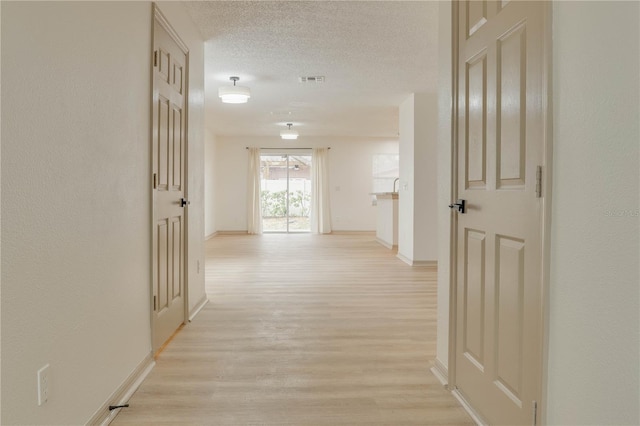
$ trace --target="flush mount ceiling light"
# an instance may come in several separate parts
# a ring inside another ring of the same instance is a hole
[[[287,123],[288,128],[287,130],[283,130],[279,133],[282,139],[294,140],[298,138],[298,132],[294,130],[291,129],[292,123]]]
[[[240,86],[236,86],[236,83],[239,79],[239,77],[233,76],[229,78],[233,82],[233,86],[224,86],[219,88],[219,96],[223,103],[246,103],[250,97],[250,89],[246,87]]]

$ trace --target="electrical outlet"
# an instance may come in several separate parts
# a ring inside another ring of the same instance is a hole
[[[37,371],[38,403],[38,405],[40,406],[48,401],[49,391],[49,364],[47,364]]]

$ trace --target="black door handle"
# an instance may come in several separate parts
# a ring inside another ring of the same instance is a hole
[[[449,205],[449,208],[454,209],[452,208],[456,208],[458,212],[462,214],[466,213],[466,200],[462,199],[458,199],[455,203]]]
[[[180,201],[180,207],[185,207],[185,206],[190,204],[190,201],[186,200],[185,198],[181,198]]]

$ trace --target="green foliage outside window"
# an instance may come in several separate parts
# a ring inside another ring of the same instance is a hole
[[[281,191],[261,191],[261,204],[263,217],[281,217],[286,215],[286,190]],[[289,193],[289,197],[290,209],[289,216],[293,217],[298,216],[305,217],[309,215],[310,207],[310,194],[299,190]]]

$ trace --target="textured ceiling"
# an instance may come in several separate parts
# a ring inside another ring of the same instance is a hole
[[[201,1],[185,3],[188,11],[205,39],[205,92],[207,108],[207,124],[214,133],[220,135],[277,135],[287,122],[292,122],[301,139],[305,136],[351,136],[396,137],[398,132],[398,106],[412,92],[436,92],[437,68],[437,2],[411,1]],[[239,84],[251,88],[251,98],[247,104],[223,104],[217,97],[218,87],[232,83],[228,79],[233,75],[241,77]],[[298,83],[299,76],[325,76],[325,83]]]

